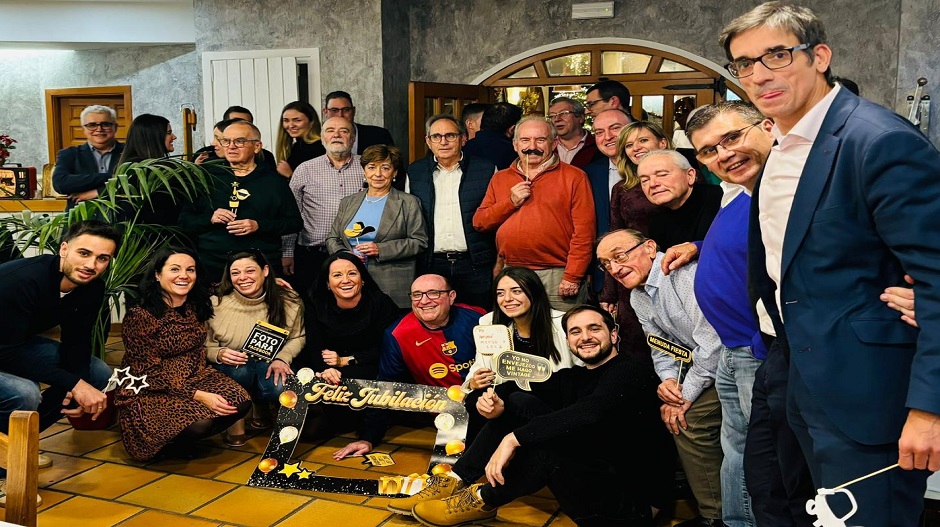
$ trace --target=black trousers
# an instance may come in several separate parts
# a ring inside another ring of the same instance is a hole
[[[762,527],[773,527],[812,526],[814,518],[807,513],[805,507],[807,500],[813,498],[816,493],[808,466],[796,437],[788,424],[786,410],[786,399],[789,362],[786,342],[781,339],[775,339],[769,348],[767,357],[757,371],[753,389],[752,406],[744,454],[745,479],[757,524]]]
[[[621,472],[614,464],[598,466],[584,463],[569,455],[572,448],[576,450],[586,445],[574,445],[563,439],[555,444],[532,448],[518,447],[513,458],[504,470],[505,484],[493,487],[488,484],[481,487],[481,496],[487,505],[497,507],[507,504],[518,498],[533,494],[547,486],[558,501],[562,511],[579,526],[606,527],[617,525],[644,527],[653,525],[650,506],[622,483],[629,479],[629,475]],[[553,410],[537,397],[525,392],[514,392],[506,401],[507,411],[498,418],[489,420],[464,454],[454,465],[454,471],[468,484],[475,482],[485,475],[485,466],[505,435],[539,415],[547,414]]]
[[[489,311],[494,308],[494,299],[492,295],[492,265],[482,267],[473,265],[469,253],[460,253],[455,258],[453,252],[451,258],[441,253],[434,253],[432,257],[426,273],[438,274],[448,279],[457,294],[455,301],[479,307]]]

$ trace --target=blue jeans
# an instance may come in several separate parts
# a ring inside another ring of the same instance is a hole
[[[0,431],[7,434],[9,418],[14,410],[40,411],[40,430],[46,429],[62,417],[61,398],[64,394],[59,390],[49,390],[49,394],[40,392],[39,384],[35,381],[0,371]],[[60,365],[59,342],[39,335],[31,337],[16,350],[28,355],[37,363]],[[89,377],[84,380],[99,390],[104,389],[111,374],[111,367],[93,355],[90,362]],[[58,400],[43,401],[44,395]]]
[[[761,361],[753,357],[750,346],[723,349],[720,356],[715,383],[722,410],[722,419],[720,436],[723,458],[721,470],[722,519],[728,527],[753,527],[757,524],[753,513],[751,500],[746,488],[744,468],[744,452],[751,409],[751,403],[755,376]]]
[[[274,402],[285,388],[283,384],[275,384],[273,375],[269,378],[265,378],[270,363],[249,356],[247,364],[239,367],[222,364],[211,364],[215,369],[230,377],[248,391],[254,402]]]

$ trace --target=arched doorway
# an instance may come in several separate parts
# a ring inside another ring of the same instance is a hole
[[[467,85],[411,82],[409,91],[411,160],[426,155],[424,123],[428,116],[438,113],[461,114],[463,106],[471,102],[489,102],[504,100],[518,104],[528,113],[545,111],[548,102],[556,96],[567,95],[582,99],[588,87],[602,79],[618,80],[630,88],[632,113],[638,119],[644,116],[670,130],[674,129],[673,111],[676,101],[690,96],[694,106],[712,103],[717,100],[744,98],[744,93],[733,78],[718,64],[680,49],[653,42],[635,39],[582,39],[556,43],[530,50],[510,58],[484,72]]]

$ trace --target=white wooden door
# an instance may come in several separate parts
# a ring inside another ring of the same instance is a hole
[[[318,110],[320,99],[319,54],[318,48],[255,51],[207,52],[202,54],[202,60],[205,116],[203,120],[206,142],[211,142],[212,132],[215,123],[222,119],[224,111],[232,105],[242,106],[250,110],[254,117],[254,124],[260,129],[262,142],[265,148],[274,152],[282,107],[286,104],[300,99],[298,91],[298,64],[307,64],[308,101]]]

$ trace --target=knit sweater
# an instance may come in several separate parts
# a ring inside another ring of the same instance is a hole
[[[206,340],[207,357],[210,362],[219,363],[219,353],[222,348],[241,350],[255,324],[260,320],[267,321],[267,308],[264,295],[256,299],[248,298],[234,290],[232,293],[219,297],[213,297],[214,315],[208,322],[208,332]],[[295,302],[286,302],[285,307],[287,328],[291,332],[284,347],[275,358],[280,359],[289,364],[300,352],[306,340],[300,301]]]
[[[517,162],[509,168],[498,172],[492,177],[483,201],[473,218],[474,229],[485,232],[495,230],[499,255],[505,256],[505,265],[539,269],[565,267],[564,280],[580,284],[592,259],[596,223],[592,190],[586,174],[580,169],[562,162],[557,162],[543,172],[531,178],[531,195],[517,208],[510,199],[512,187],[526,179]]]

